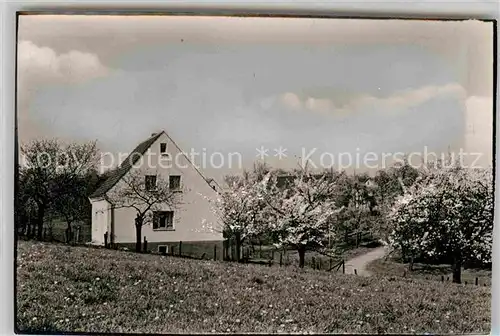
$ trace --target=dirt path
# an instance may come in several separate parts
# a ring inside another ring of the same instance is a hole
[[[354,274],[356,269],[357,274],[363,276],[370,276],[371,272],[366,269],[368,264],[373,261],[384,257],[388,251],[388,248],[385,246],[381,246],[371,251],[351,259],[346,261],[345,270],[346,274]]]

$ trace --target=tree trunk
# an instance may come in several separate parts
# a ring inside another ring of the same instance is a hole
[[[235,234],[236,248],[236,261],[239,262],[241,261],[241,235],[239,232]]]
[[[15,211],[15,217],[16,215],[18,219],[16,222],[16,231],[17,235],[26,235],[27,219],[28,218],[24,212],[20,214],[19,211]]]
[[[141,252],[142,250],[142,242],[141,238],[142,232],[142,225],[140,225],[136,224],[136,246],[135,248],[136,252]]]
[[[299,245],[298,249],[299,259],[299,266],[300,268],[304,268],[305,262],[305,253],[306,249],[304,245]]]
[[[404,264],[405,263],[406,263],[408,259],[407,258],[407,250],[405,246],[402,246],[401,249],[401,258]]]
[[[27,237],[29,237],[30,231],[30,221],[29,217],[27,217],[27,221],[24,229],[23,235]]]
[[[139,215],[137,215],[135,219],[136,237],[136,252],[139,252],[139,254],[142,250],[142,241],[141,239],[142,233],[143,217]]]
[[[456,251],[454,254],[453,258],[452,273],[453,271],[452,277],[453,275],[453,282],[456,283],[460,284],[461,282],[461,276],[462,258],[461,251]]]
[[[32,219],[30,216],[28,223],[27,229],[27,233],[26,234],[28,238],[32,238],[33,236],[33,231],[34,233]]]
[[[70,243],[72,239],[72,233],[71,222],[67,222],[66,235],[66,243]]]
[[[38,240],[42,240],[43,238],[43,228],[45,211],[45,207],[42,203],[42,205],[39,204],[38,206],[37,217],[37,238]]]

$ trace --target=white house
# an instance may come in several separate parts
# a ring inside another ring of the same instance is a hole
[[[92,244],[103,245],[106,234],[108,241],[114,245],[134,248],[136,239],[135,224],[136,210],[132,208],[121,207],[114,208],[108,196],[116,188],[123,187],[123,179],[134,170],[139,170],[140,174],[151,181],[161,178],[165,181],[169,181],[169,186],[180,190],[181,204],[173,210],[166,207],[156,214],[154,223],[142,226],[142,236],[148,240],[148,251],[173,253],[172,249],[178,251],[180,244],[184,254],[200,255],[204,253],[208,256],[213,256],[214,250],[218,248],[222,253],[222,244],[223,238],[221,233],[202,229],[204,222],[216,227],[219,225],[217,216],[212,212],[210,203],[206,198],[215,198],[217,194],[216,182],[206,179],[177,145],[165,132],[161,131],[152,135],[136,147],[122,163],[89,198],[92,205]]]

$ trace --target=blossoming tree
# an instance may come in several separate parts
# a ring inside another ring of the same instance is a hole
[[[277,184],[276,174],[269,173],[259,185],[258,198],[264,200],[266,205],[264,218],[266,222],[266,229],[272,232],[278,247],[284,245],[296,248],[299,255],[299,267],[304,267],[306,250],[325,248],[325,242],[334,231],[329,229],[334,216],[339,212],[333,197],[336,191],[336,184],[325,174],[319,177],[302,170],[297,175],[290,186],[281,189]]]
[[[472,261],[484,263],[491,262],[493,218],[493,182],[491,170],[481,169],[467,169],[459,167],[444,168],[441,166],[422,172],[420,178],[411,186],[405,189],[403,196],[399,197],[395,203],[389,216],[394,225],[394,229],[390,237],[390,241],[393,246],[404,249],[414,255],[447,258],[452,261],[453,281],[457,283],[461,283],[461,268],[464,261]]]
[[[203,223],[203,230],[223,233],[225,238],[230,239],[234,239],[236,247],[236,260],[241,261],[241,248],[244,242],[249,238],[260,233],[262,228],[263,208],[264,204],[263,199],[258,197],[257,188],[258,182],[252,174],[247,174],[240,178],[236,178],[226,179],[227,187],[219,195],[216,199],[205,198],[210,202],[212,211],[218,219],[220,223]]]

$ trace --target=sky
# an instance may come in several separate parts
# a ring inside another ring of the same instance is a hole
[[[278,18],[159,16],[82,16],[24,15],[19,18],[18,39],[18,115],[20,141],[25,142],[38,138],[57,137],[66,141],[97,141],[101,152],[126,153],[155,132],[165,130],[184,151],[206,152],[209,157],[218,151],[226,162],[220,169],[198,162],[205,173],[218,179],[224,174],[251,167],[254,161],[261,158],[273,166],[283,168],[297,168],[306,156],[316,166],[330,167],[342,153],[409,153],[462,151],[482,154],[477,163],[484,166],[492,164],[493,100],[493,23],[473,21],[428,21]],[[234,162],[230,166],[229,153],[241,154],[243,168]],[[258,148],[267,149],[266,156],[256,157]],[[348,168],[364,169],[353,164]]]

